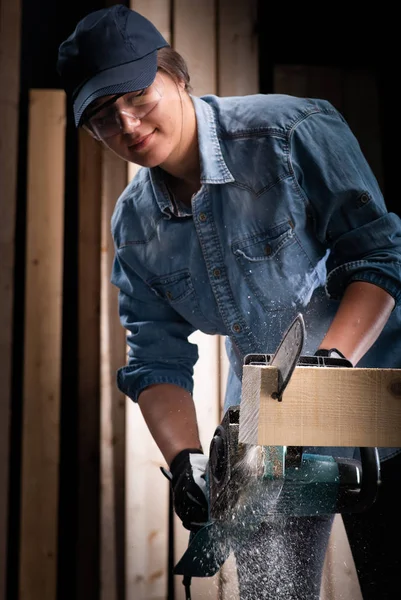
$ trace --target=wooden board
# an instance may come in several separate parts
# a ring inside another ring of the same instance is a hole
[[[394,447],[401,446],[401,369],[384,369],[296,367],[280,403],[270,396],[277,388],[277,369],[273,367],[248,366],[244,367],[239,440],[245,443],[266,445],[315,446],[361,446]]]
[[[18,121],[19,113],[21,1],[0,0],[0,96],[0,128],[2,140],[0,144],[0,175],[1,187],[0,210],[0,379],[0,511],[0,598],[6,598],[7,547],[9,468],[10,419],[12,404],[11,375],[12,365],[13,290],[14,284],[15,221],[17,200]]]
[[[217,87],[219,96],[232,96],[254,94],[259,92],[258,41],[256,32],[257,20],[257,0],[251,0],[245,1],[241,0],[218,0],[218,78]]]
[[[22,471],[21,486],[21,527],[19,600],[54,600],[57,595],[56,575],[57,565],[59,434],[61,355],[63,253],[65,95],[63,91],[32,90],[30,94],[28,160],[27,216],[25,327],[25,354],[24,358]]]
[[[343,113],[353,132],[356,136],[361,146],[362,150],[380,185],[383,190],[383,171],[382,138],[379,103],[378,84],[374,72],[366,69],[352,69],[344,72],[343,79],[343,94],[344,100]]]
[[[216,28],[216,0],[175,0],[173,13],[174,48],[187,60],[194,96],[217,93],[217,51]],[[199,351],[199,360],[195,367],[194,380],[194,398],[201,440],[205,453],[208,454],[210,442],[220,418],[220,397],[218,377],[218,339],[196,331],[191,337],[191,342],[197,343]],[[217,600],[218,594],[219,576],[211,578],[195,578],[192,584],[192,597],[201,599]],[[175,562],[179,560],[188,546],[188,531],[184,529],[179,519],[175,516]],[[176,577],[175,600],[183,600],[185,595],[181,577]]]
[[[257,0],[251,0],[245,2],[238,0],[218,0],[218,73],[217,88],[219,96],[232,96],[254,94],[259,92],[258,41],[256,32],[257,20]],[[221,600],[237,600],[239,596],[237,571],[235,558],[232,554],[220,570],[219,574],[220,594]],[[219,345],[220,415],[220,422],[223,415],[224,402],[229,366],[224,343],[224,338],[219,338]]]
[[[344,85],[344,79],[349,79],[342,69],[333,67],[306,65],[277,65],[274,70],[274,93],[293,94],[292,95],[327,99],[341,112],[346,115],[347,119],[356,134],[353,123],[354,106],[358,112],[357,102],[348,102],[349,97],[354,95],[351,91],[358,85],[357,81],[350,80],[348,85]],[[354,563],[340,515],[335,515],[334,525],[331,533],[323,571],[321,594],[321,600],[338,600],[351,598],[355,600],[362,600]],[[364,125],[371,131],[378,125],[378,113],[370,113],[368,117],[364,110]],[[379,144],[379,137],[372,138],[372,142]],[[355,115],[359,124],[361,119]]]
[[[169,484],[159,470],[159,466],[165,465],[164,459],[148,431],[138,406],[127,398],[126,413],[126,600],[165,600],[168,582],[168,534]],[[171,7],[171,0],[131,0],[130,7],[150,19],[169,42],[171,37],[170,31]],[[128,164],[128,180],[132,179],[139,169],[136,165]]]
[[[292,95],[300,97],[320,98],[325,99],[332,103],[338,110],[343,111],[343,90],[342,86],[343,70],[336,67],[330,67],[306,65],[277,65],[274,70],[273,80],[274,90],[275,93]]]
[[[332,103],[345,117],[351,129],[359,141],[362,150],[380,185],[383,185],[383,172],[379,101],[378,94],[378,85],[374,72],[367,69],[348,69],[344,68],[307,65],[277,65],[274,70],[274,92],[304,97],[319,98],[325,99]]]
[[[93,597],[97,595],[99,576],[99,440],[100,346],[99,312],[100,308],[100,271],[99,266],[100,244],[101,146],[84,131],[80,129],[78,141],[79,172],[78,193],[79,212],[78,223],[78,392],[77,427],[78,477],[78,494],[77,527],[78,540],[76,554],[77,598]]]
[[[114,252],[114,248],[110,227],[110,221],[117,200],[127,184],[127,163],[110,151],[103,147],[102,152],[101,235],[100,260],[101,285],[100,338],[101,359],[100,382],[100,409],[101,413],[100,426],[101,480],[100,491],[101,515],[100,542],[101,557],[100,572],[100,600],[117,600],[124,597],[125,577],[125,415],[126,399],[116,386],[116,371],[126,361],[126,345],[125,332],[119,321],[118,310],[118,289],[110,283]]]
[[[321,600],[363,600],[362,597],[354,562],[341,515],[336,514],[334,518],[333,525],[326,554],[321,585]]]
[[[217,90],[217,55],[216,32],[216,0],[175,0],[173,17],[174,21],[173,30],[173,46],[183,57],[187,63],[191,79],[194,95],[199,96],[206,94],[214,94]]]

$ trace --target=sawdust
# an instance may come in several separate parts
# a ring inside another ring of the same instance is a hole
[[[235,536],[230,538],[230,542],[235,555],[240,593],[240,600],[319,600],[321,575],[324,561],[326,543],[330,529],[331,517],[287,517],[279,515],[271,515],[250,535],[244,523],[244,536],[238,527]]]
[[[274,512],[282,489],[283,482],[281,478],[273,479],[263,478],[263,469],[267,461],[260,447],[248,447],[236,465],[232,473],[232,483],[236,482],[232,488],[235,492],[235,510],[232,510],[231,523],[227,524],[226,531],[228,542],[234,552],[241,600],[319,600],[321,579],[326,548],[331,526],[332,516],[300,517],[289,516]],[[236,600],[239,596],[234,596],[225,600]]]

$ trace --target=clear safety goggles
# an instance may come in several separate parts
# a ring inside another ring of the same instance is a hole
[[[124,128],[124,122],[127,117],[131,120],[140,121],[150,113],[157,105],[163,96],[163,80],[160,78],[150,86],[140,91],[126,93],[120,96],[114,96],[106,101],[88,114],[83,125],[95,138],[105,140],[119,134]]]

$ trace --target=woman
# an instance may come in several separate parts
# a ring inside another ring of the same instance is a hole
[[[246,353],[273,352],[294,316],[302,311],[308,333],[304,352],[345,356],[354,366],[401,367],[400,309],[401,287],[401,225],[399,217],[387,212],[379,187],[343,117],[326,101],[273,95],[227,98],[190,96],[187,67],[148,20],[121,5],[89,14],[60,47],[58,67],[65,88],[71,97],[76,122],[122,158],[143,167],[118,200],[111,224],[116,250],[112,281],[119,289],[121,323],[128,330],[129,362],[118,371],[118,387],[138,403],[150,431],[170,467],[176,512],[189,530],[208,520],[204,476],[207,459],[201,448],[192,396],[192,377],[198,349],[187,338],[195,330],[226,336],[231,367],[225,407],[239,403],[242,359]],[[281,524],[267,522],[256,535],[263,553],[248,555],[249,547],[237,548],[238,574],[243,598],[318,598],[322,568],[332,517],[286,518]],[[399,478],[399,449],[381,449],[383,487],[378,503],[362,517],[348,517],[346,523],[365,599],[393,597],[397,581],[395,564],[382,533],[390,521],[389,534],[400,537],[400,519],[396,517],[392,488]],[[331,453],[343,456],[354,449],[331,449]]]

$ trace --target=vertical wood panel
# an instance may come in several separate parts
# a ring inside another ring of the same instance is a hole
[[[363,600],[357,576],[354,562],[341,516],[337,514],[334,519],[333,527],[327,551],[323,570],[322,587],[321,592],[322,600],[341,600],[346,599],[359,600]]]
[[[118,389],[116,383],[116,370],[125,363],[126,351],[125,333],[119,321],[118,312],[118,290],[110,282],[114,252],[110,226],[110,221],[116,202],[126,185],[127,179],[127,163],[103,147],[102,156],[101,232],[101,391],[100,397],[101,413],[101,543],[100,596],[101,600],[123,600],[125,592],[125,404],[125,397]]]
[[[329,100],[342,113],[346,108],[345,93],[343,88],[345,75],[343,71],[337,68],[310,67],[306,66],[278,65],[275,70],[274,77],[275,93],[286,93],[298,96],[320,97]],[[355,600],[361,600],[360,589],[356,574],[352,556],[340,516],[336,516],[327,551],[322,580],[322,600],[338,600],[342,598],[351,598]]]
[[[368,70],[355,69],[345,71],[343,79],[344,95],[344,104],[343,108],[344,114],[352,130],[358,139],[361,146],[362,150],[380,185],[383,186],[383,167],[382,144],[382,134],[379,119],[379,103],[377,82],[374,73]]]
[[[11,1],[1,0],[0,5],[0,85],[0,129],[1,133],[0,152],[0,176],[1,186],[0,209],[0,376],[0,507],[0,598],[5,598],[6,590],[8,496],[9,484],[9,433],[12,402],[11,393],[12,326],[13,320],[13,304],[15,221],[17,197],[18,117],[19,111],[20,45],[21,4],[20,0]]]
[[[174,0],[174,47],[187,62],[194,94],[198,96],[217,92],[217,56],[216,17],[217,5],[216,0]],[[219,345],[218,338],[195,332],[191,337],[192,343],[197,343],[199,350],[199,361],[195,367],[194,380],[194,398],[198,421],[201,441],[206,455],[209,451],[209,447],[215,428],[219,421],[220,413],[219,405],[220,397],[218,375],[218,359]],[[192,594],[194,598],[207,598],[211,600],[218,597],[218,575],[212,578],[197,578],[192,581]],[[175,521],[175,550],[176,560],[180,559],[188,544],[188,533],[176,516]],[[185,598],[181,577],[176,579],[175,599],[180,600]]]
[[[160,472],[159,466],[165,464],[164,459],[152,438],[145,424],[139,409],[131,400],[127,398],[126,413],[126,583],[126,600],[165,600],[167,592],[168,542],[168,520],[169,486],[167,481]],[[170,0],[131,0],[130,7],[149,19],[160,31],[168,42],[170,38]],[[129,164],[128,176],[131,180],[138,170],[137,165]]]
[[[100,270],[99,266],[100,240],[101,146],[84,131],[79,130],[79,182],[78,186],[79,202],[78,278],[78,409],[77,413],[78,475],[78,539],[76,556],[77,598],[96,597],[98,588],[99,566],[98,546],[99,542],[99,406],[100,346],[99,323],[100,297]]]
[[[192,87],[196,96],[217,93],[217,51],[216,28],[216,6],[217,0],[174,0],[174,48],[181,54],[188,64]]]
[[[218,91],[220,96],[228,96],[256,94],[259,90],[258,40],[256,33],[257,9],[257,0],[251,0],[245,2],[238,0],[219,0],[218,53]],[[235,557],[231,555],[220,571],[221,600],[236,600],[239,596],[237,571]],[[219,363],[221,410],[222,416],[229,366],[224,344],[225,339],[221,338],[219,344]]]
[[[65,94],[59,91],[31,90],[30,97],[28,159],[26,296],[25,309],[25,349],[23,397],[24,401],[21,528],[20,600],[54,600],[56,595],[57,553],[59,438],[62,301],[64,173]]]
[[[274,92],[280,94],[286,94],[301,97],[308,97],[308,88],[307,67],[303,65],[277,65],[274,70],[273,79]]]
[[[230,96],[254,94],[259,92],[258,43],[256,32],[257,10],[257,0],[249,0],[245,2],[240,0],[218,0],[219,4],[218,53],[218,92],[220,96]]]

